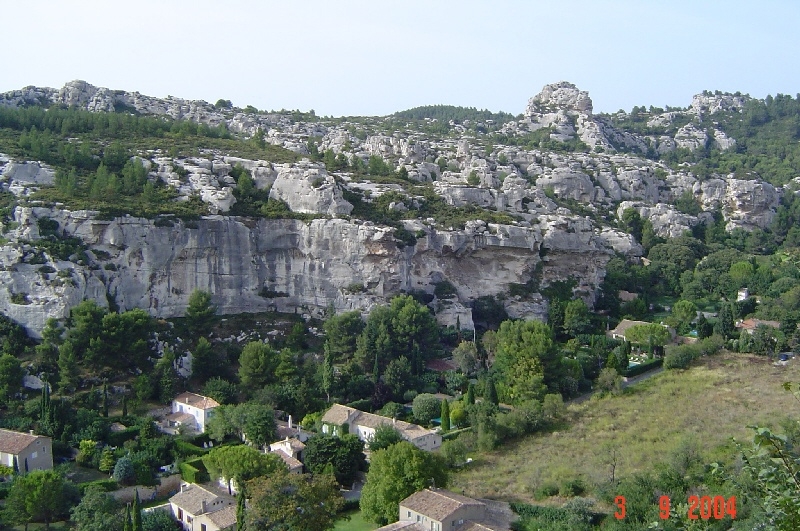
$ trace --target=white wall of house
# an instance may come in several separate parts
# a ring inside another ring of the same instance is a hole
[[[185,413],[191,415],[195,420],[196,428],[200,433],[204,433],[208,419],[213,415],[213,408],[206,410],[194,407],[188,404],[176,401],[173,401],[173,413]]]

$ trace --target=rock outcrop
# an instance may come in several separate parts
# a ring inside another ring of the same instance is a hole
[[[283,165],[279,167],[277,175],[270,191],[270,198],[286,202],[292,211],[303,213],[318,213],[327,214],[332,216],[349,214],[354,207],[342,198],[341,191],[333,179],[322,166],[308,163],[296,165]]]
[[[110,299],[122,309],[143,308],[158,317],[182,316],[189,296],[196,289],[209,290],[222,314],[271,310],[302,311],[320,315],[331,305],[340,310],[367,309],[402,291],[422,290],[432,293],[436,283],[446,278],[456,287],[458,296],[449,310],[454,316],[465,313],[457,305],[467,306],[477,297],[506,293],[510,285],[528,281],[540,267],[545,282],[579,277],[581,288],[593,293],[614,250],[607,240],[595,234],[588,220],[549,218],[546,225],[529,227],[475,223],[460,231],[441,231],[414,221],[407,227],[422,235],[414,246],[401,246],[395,241],[392,228],[339,219],[297,220],[251,220],[212,215],[188,225],[176,220],[169,226],[130,216],[101,221],[92,212],[18,206],[14,219],[20,224],[13,234],[32,242],[24,245],[10,242],[0,248],[0,308],[37,335],[49,317],[65,317],[71,306],[88,297],[105,306]],[[88,248],[87,256],[97,268],[73,261],[60,261],[43,252],[47,268],[27,263],[39,237],[37,220],[44,218],[56,221],[62,234],[78,237]],[[460,321],[465,328],[471,323],[465,318]],[[351,285],[364,287],[351,293]],[[546,247],[545,261],[539,256]]]
[[[369,309],[397,293],[421,290],[433,294],[435,284],[447,279],[457,289],[454,297],[433,302],[441,323],[471,327],[470,303],[481,296],[503,295],[507,311],[514,317],[545,318],[548,304],[538,293],[508,294],[510,286],[544,286],[560,280],[576,279],[575,294],[592,303],[611,255],[639,256],[643,251],[638,241],[613,227],[626,208],[634,208],[662,236],[678,236],[721,211],[729,229],[767,228],[775,215],[782,191],[759,179],[742,180],[730,175],[696,175],[688,162],[678,169],[653,159],[676,149],[735,148],[737,143],[714,122],[716,112],[739,112],[749,98],[738,95],[706,93],[696,96],[688,109],[649,114],[646,135],[614,126],[636,118],[626,113],[595,115],[590,95],[567,81],[548,85],[530,100],[521,118],[491,129],[516,138],[512,145],[488,145],[468,120],[448,123],[450,134],[438,136],[395,124],[389,131],[384,118],[301,121],[287,113],[257,112],[171,97],[157,98],[73,81],[58,89],[29,87],[0,95],[0,106],[65,104],[94,112],[134,112],[224,127],[245,137],[262,133],[264,141],[302,154],[329,149],[348,160],[364,163],[376,155],[408,179],[375,178],[356,172],[328,172],[323,164],[305,159],[291,164],[245,159],[212,149],[186,159],[148,151],[138,154],[152,182],[160,181],[176,190],[179,201],[200,196],[213,214],[190,224],[162,217],[158,222],[126,216],[102,221],[93,212],[26,206],[15,211],[16,228],[6,224],[0,249],[0,309],[37,334],[48,317],[62,317],[83,298],[114,302],[122,309],[138,307],[162,317],[183,315],[189,294],[196,289],[209,289],[222,313],[276,310],[320,314],[332,305],[338,309]],[[354,209],[344,192],[359,195],[365,206],[390,191],[389,215],[419,209],[428,200],[418,183],[429,183],[447,205],[471,213],[466,224],[455,215],[403,220],[402,242],[395,228],[349,218]],[[237,218],[225,216],[235,206],[241,167],[251,174],[253,186],[314,221]],[[22,197],[55,181],[53,168],[36,161],[14,161],[0,154],[0,189]],[[59,261],[37,246],[39,218],[55,219],[62,235],[78,237],[87,251]],[[683,214],[673,206],[688,193],[698,202],[700,215]],[[509,224],[486,223],[478,209],[502,213]],[[564,149],[549,150],[555,141],[567,143]]]

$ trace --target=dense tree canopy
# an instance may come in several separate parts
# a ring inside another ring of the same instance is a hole
[[[628,341],[636,344],[643,345],[664,346],[670,339],[670,331],[666,327],[656,323],[646,323],[632,326],[625,331],[625,336]]]
[[[90,487],[86,491],[80,503],[71,510],[71,519],[76,525],[77,531],[106,531],[110,529],[120,529],[122,525],[122,505],[109,494],[104,492],[98,487]]]
[[[370,313],[363,331],[357,341],[356,357],[366,371],[382,370],[389,362],[402,356],[406,356],[410,362],[412,372],[417,375],[422,373],[426,360],[432,358],[438,347],[439,331],[435,319],[427,308],[409,296],[401,295],[393,299],[389,305],[376,308]]]
[[[77,503],[79,497],[76,487],[67,481],[54,470],[38,470],[16,477],[9,491],[4,511],[4,517],[6,521],[15,523],[24,524],[42,521],[47,529],[53,521],[68,515],[71,507]]]
[[[247,529],[259,529],[305,531],[323,531],[332,529],[338,514],[344,504],[344,500],[333,477],[325,474],[290,474],[286,472],[278,472],[265,476],[259,477],[247,482],[248,507],[246,511],[246,521]]]
[[[271,474],[279,470],[285,469],[283,462],[276,454],[261,452],[252,447],[244,445],[236,446],[222,446],[216,447],[203,457],[203,461],[210,474],[214,477],[223,478],[227,483],[230,492],[234,479],[238,485],[243,481],[247,481],[254,478]]]
[[[307,469],[313,473],[320,474],[329,471],[333,473],[338,483],[348,488],[352,485],[359,470],[365,466],[364,443],[354,434],[345,434],[340,437],[323,434],[318,434],[307,440],[304,452],[304,463]]]
[[[275,372],[279,363],[279,353],[266,344],[257,341],[248,343],[244,348],[239,359],[239,378],[243,387],[255,389],[263,387],[275,381]]]
[[[444,462],[439,456],[419,449],[408,442],[404,441],[372,454],[370,467],[362,493],[360,505],[366,519],[382,525],[398,520],[399,502],[413,493],[428,487],[434,486],[442,488],[447,486],[447,474]]]
[[[547,385],[556,382],[559,376],[556,365],[561,363],[555,351],[552,330],[545,324],[538,321],[504,321],[497,332],[497,352],[492,370],[497,376],[498,389],[501,400],[507,400],[513,403],[533,399],[539,399],[543,397]]]
[[[275,415],[272,407],[253,401],[235,405],[222,405],[216,408],[213,415],[207,422],[206,430],[210,437],[218,441],[224,440],[227,436],[231,435],[258,448],[262,448],[267,444],[274,441],[276,437],[276,430]]]

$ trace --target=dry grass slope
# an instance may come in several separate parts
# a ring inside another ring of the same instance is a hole
[[[613,451],[617,449],[616,479],[651,468],[656,463],[665,462],[687,438],[697,441],[706,460],[730,460],[732,446],[731,437],[749,444],[752,432],[746,426],[755,424],[775,426],[787,416],[800,417],[800,405],[780,385],[786,381],[800,381],[800,360],[794,360],[786,366],[776,368],[766,358],[742,354],[725,353],[699,361],[688,371],[667,371],[627,389],[622,396],[587,401],[569,408],[571,419],[564,431],[530,436],[507,445],[494,452],[478,455],[471,467],[451,477],[451,489],[471,496],[530,502],[534,500],[534,492],[544,483],[557,483],[574,478],[582,478],[589,488],[609,481]]]

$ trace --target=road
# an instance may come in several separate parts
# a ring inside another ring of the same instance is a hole
[[[647,379],[663,372],[663,367],[658,367],[658,368],[628,379],[627,382],[623,380],[622,385],[623,389]],[[591,398],[595,394],[601,392],[600,390],[594,390],[570,400],[566,401],[566,404],[579,404]]]

